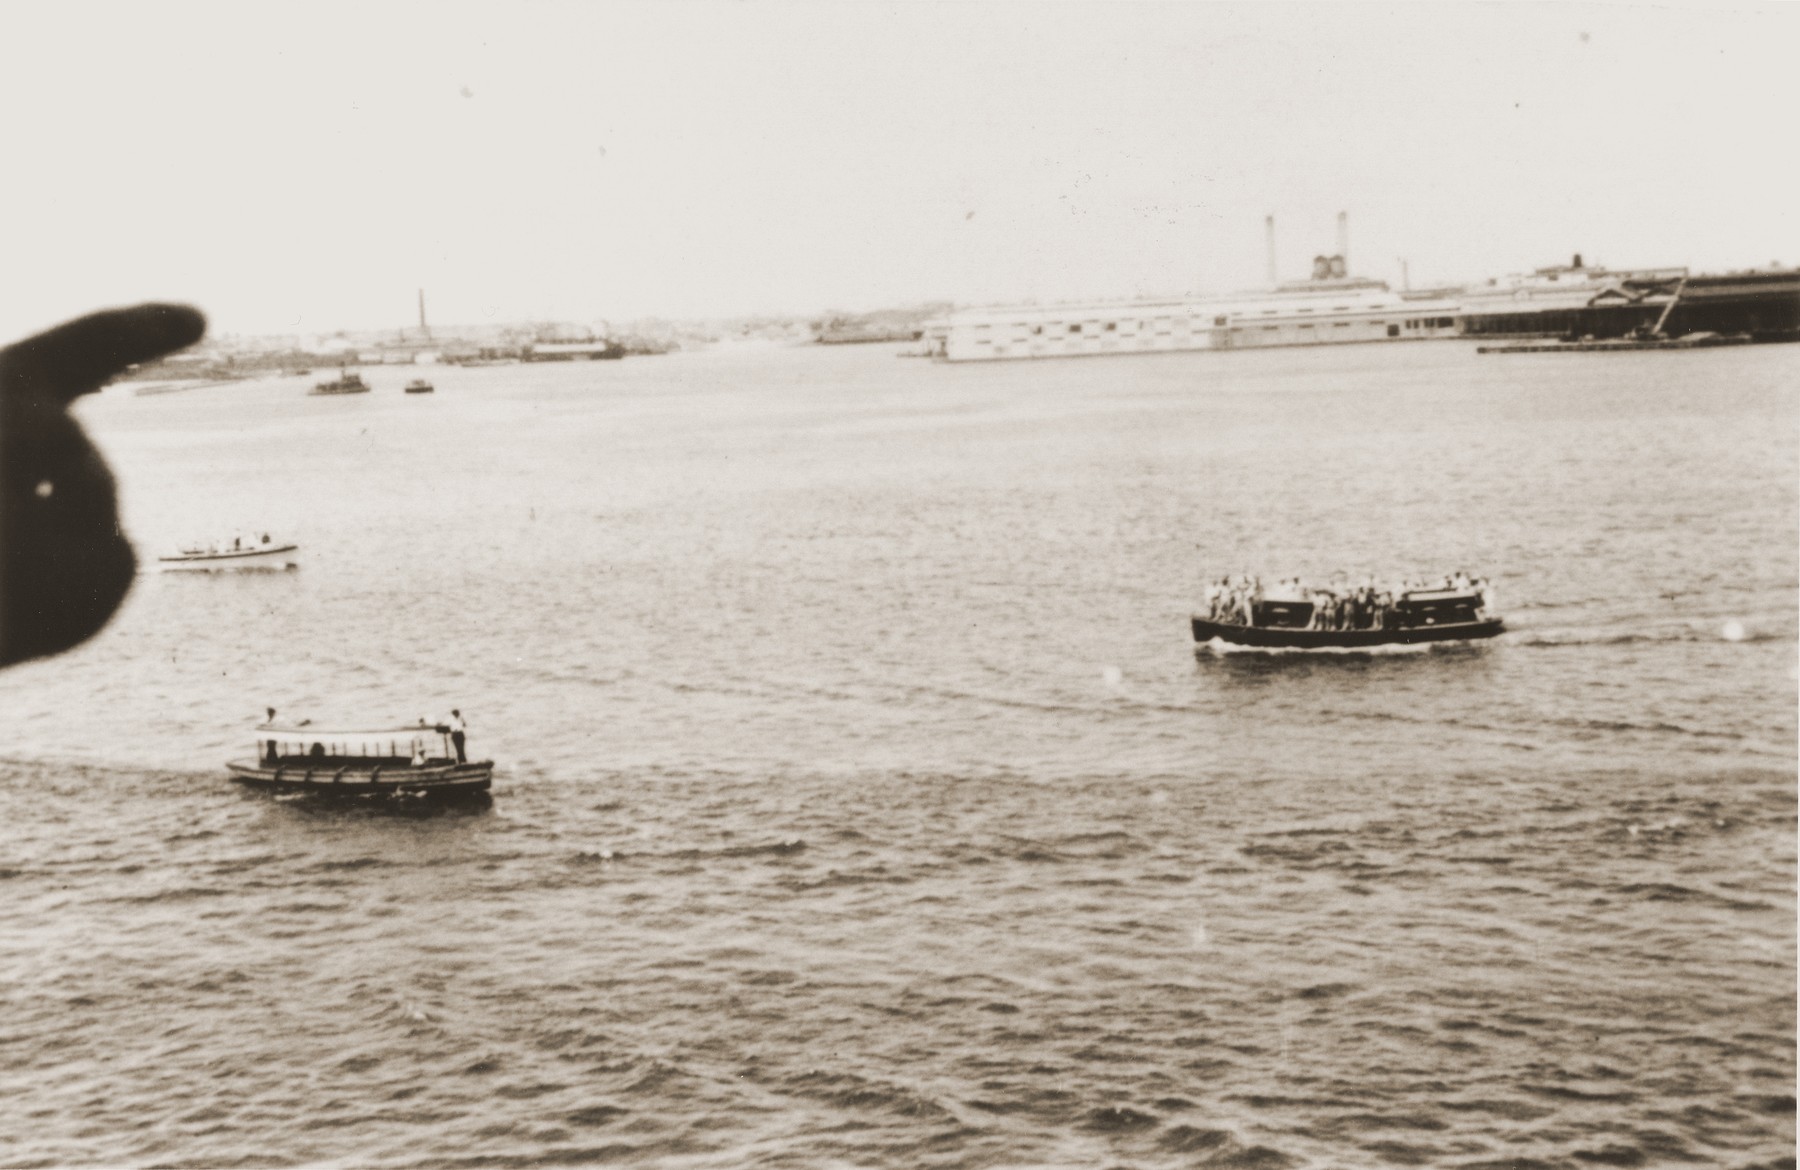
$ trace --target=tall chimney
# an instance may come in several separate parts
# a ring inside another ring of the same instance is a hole
[[[1338,254],[1343,260],[1347,273],[1349,266],[1347,212],[1340,211],[1337,218]]]
[[[429,338],[429,332],[426,317],[425,302],[423,290],[421,287],[418,292],[419,327],[421,332],[425,337]]]
[[[1268,215],[1265,220],[1266,236],[1267,278],[1268,284],[1272,289],[1278,283],[1277,273],[1275,239],[1275,227],[1273,215]]]

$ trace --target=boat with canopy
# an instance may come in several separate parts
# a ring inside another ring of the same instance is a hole
[[[267,723],[256,726],[256,759],[226,764],[233,780],[245,786],[279,793],[306,792],[337,796],[422,796],[445,797],[485,794],[490,788],[494,762],[458,760],[449,725],[420,722],[410,725],[355,727]]]

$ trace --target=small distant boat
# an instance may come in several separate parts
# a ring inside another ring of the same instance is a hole
[[[406,394],[417,394],[434,393],[435,387],[431,382],[422,378],[417,378],[408,382],[404,389]]]
[[[861,320],[850,318],[833,318],[821,327],[815,337],[816,344],[833,345],[919,341],[924,335],[923,327],[912,323],[875,320]]]
[[[334,395],[366,393],[371,389],[358,372],[346,370],[338,378],[331,381],[318,383],[309,391],[309,395]]]
[[[231,540],[184,546],[175,553],[158,557],[157,564],[162,571],[283,571],[297,568],[297,544],[277,542],[264,533],[260,538],[235,537]]]
[[[1190,622],[1195,643],[1203,646],[1215,641],[1249,648],[1310,650],[1355,649],[1491,638],[1504,632],[1503,619],[1486,613],[1484,596],[1478,592],[1449,589],[1405,592],[1398,597],[1382,616],[1379,625],[1356,628],[1314,628],[1314,603],[1300,600],[1262,600],[1252,605],[1253,621],[1247,623],[1194,615]]]
[[[256,729],[256,759],[226,764],[232,780],[247,787],[277,793],[310,793],[334,797],[384,798],[401,797],[451,798],[480,796],[490,791],[493,761],[458,761],[448,725],[421,723],[415,725],[356,729],[317,727],[307,723],[293,725],[261,724]]]

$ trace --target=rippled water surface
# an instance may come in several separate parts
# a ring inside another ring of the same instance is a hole
[[[111,628],[78,652],[0,675],[0,1098],[0,1165],[491,1165],[627,1163],[698,1167],[1794,1165],[1796,557],[1800,348],[1483,358],[1457,342],[1355,348],[950,367],[896,359],[892,347],[740,350],[583,365],[435,371],[436,395],[401,395],[409,370],[372,371],[370,396],[307,398],[304,378],[137,398],[119,387],[81,408],[118,472],[140,554],[220,532],[269,531],[301,542],[301,570],[253,577],[144,576]],[[1184,621],[1206,575],[1444,572],[1492,574],[1512,632],[1492,644],[1388,655],[1195,654]],[[266,704],[295,719],[405,721],[463,708],[476,752],[499,762],[492,808],[442,813],[333,808],[239,793],[224,777]]]

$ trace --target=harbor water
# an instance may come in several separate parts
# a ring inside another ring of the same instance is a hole
[[[365,370],[372,394],[309,398],[312,376],[144,396],[116,386],[79,409],[119,477],[126,523],[144,561],[185,541],[265,532],[300,544],[298,571],[256,575],[144,574],[110,628],[79,651],[0,674],[0,1165],[895,1167],[1793,1166],[1795,1131],[1796,556],[1800,347],[1481,358],[1463,342],[949,366],[897,359],[895,346],[731,349],[602,363],[431,370],[434,395],[402,394],[415,369]],[[1510,631],[1494,643],[1375,655],[1195,652],[1186,622],[1209,577],[1449,574],[1488,574]],[[288,719],[387,724],[464,712],[475,754],[498,762],[491,809],[334,808],[240,792],[225,777],[268,705]]]

